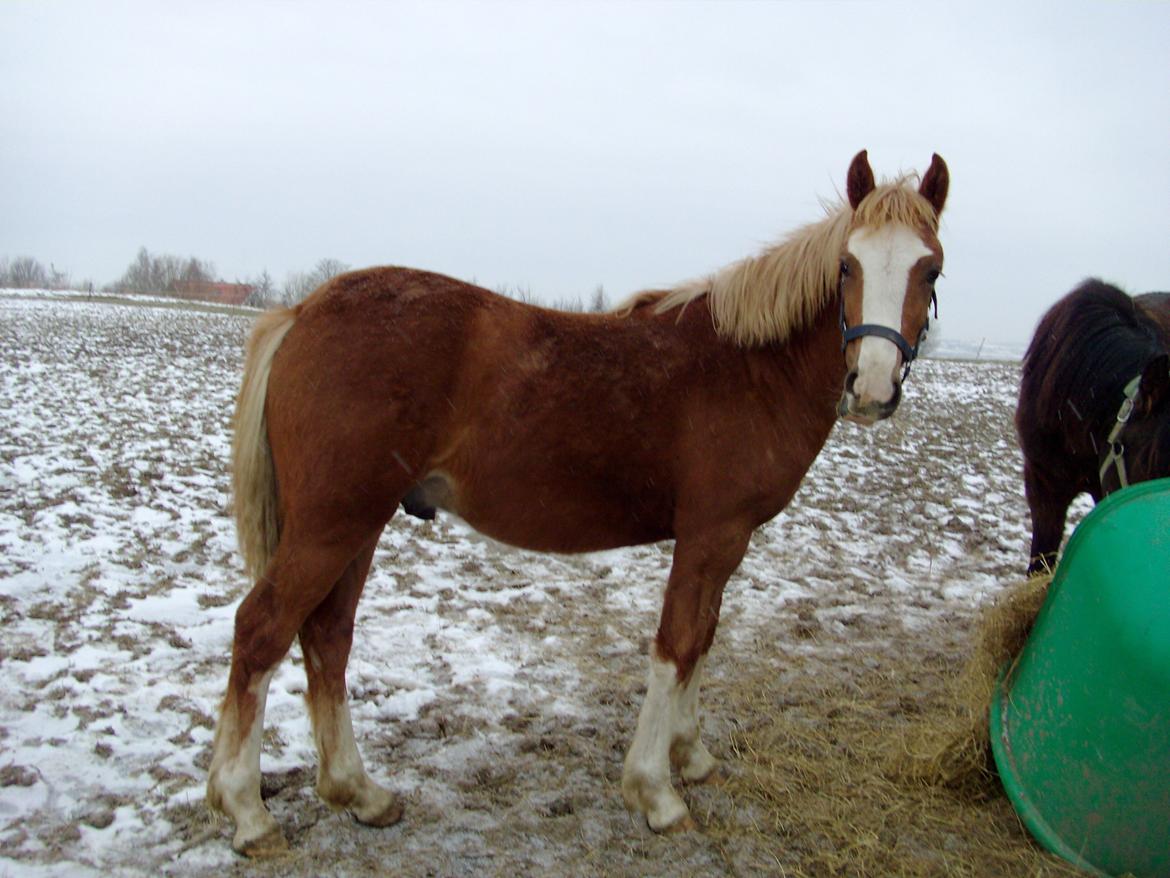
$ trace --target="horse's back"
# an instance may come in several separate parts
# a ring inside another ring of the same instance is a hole
[[[1145,315],[1156,324],[1164,342],[1170,347],[1170,292],[1150,292],[1135,297],[1134,302]]]
[[[684,403],[678,385],[695,387],[688,379],[701,355],[664,324],[611,314],[581,315],[524,306],[481,312],[474,323],[452,398],[455,426],[444,437],[430,465],[452,479],[451,508],[478,529],[498,539],[528,548],[566,551],[589,550],[667,538],[672,535],[678,414]]]

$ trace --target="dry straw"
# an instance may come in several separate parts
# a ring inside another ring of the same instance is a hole
[[[796,667],[785,681],[742,680],[731,699],[744,721],[730,739],[736,768],[725,787],[733,806],[729,813],[706,815],[709,830],[739,871],[792,876],[1068,876],[1081,873],[1034,843],[1020,824],[995,775],[988,751],[987,711],[999,668],[1019,653],[1041,604],[1051,577],[1035,577],[1008,590],[982,617],[966,664],[956,675],[947,655],[922,656],[896,646],[840,658],[843,665],[863,659],[870,665],[864,673],[835,672],[822,661],[792,653]]]
[[[1002,668],[1017,657],[1025,644],[1037,615],[1044,602],[1052,576],[1044,575],[1031,577],[1006,590],[984,613],[977,630],[973,651],[963,672],[950,684],[949,709],[923,723],[909,733],[895,769],[903,776],[979,794],[999,789],[990,751],[988,712],[998,676]]]

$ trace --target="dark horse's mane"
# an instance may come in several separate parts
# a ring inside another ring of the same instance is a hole
[[[1167,350],[1156,325],[1124,291],[1097,279],[1088,279],[1052,308],[1041,320],[1023,361],[1021,384],[1021,405],[1034,414],[1044,413],[1067,422],[1071,416],[1090,432],[1115,418],[1127,383],[1154,357]]]

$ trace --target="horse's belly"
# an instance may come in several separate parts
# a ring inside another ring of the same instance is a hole
[[[458,515],[477,531],[502,542],[531,550],[559,552],[587,552],[645,543],[671,538],[670,522],[664,504],[647,503],[647,497],[622,497],[620,493],[570,479],[516,480],[478,484],[468,480],[462,482],[448,472],[430,472],[408,496],[407,511],[416,514],[419,509],[442,509]]]

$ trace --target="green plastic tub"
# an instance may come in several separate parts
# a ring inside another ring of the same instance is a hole
[[[1003,672],[990,709],[992,750],[1005,789],[1026,826],[1045,847],[1091,873],[1156,878],[1170,877],[1170,478],[1136,485],[1105,498],[1077,527],[1058,566],[1046,600],[1024,650]]]

